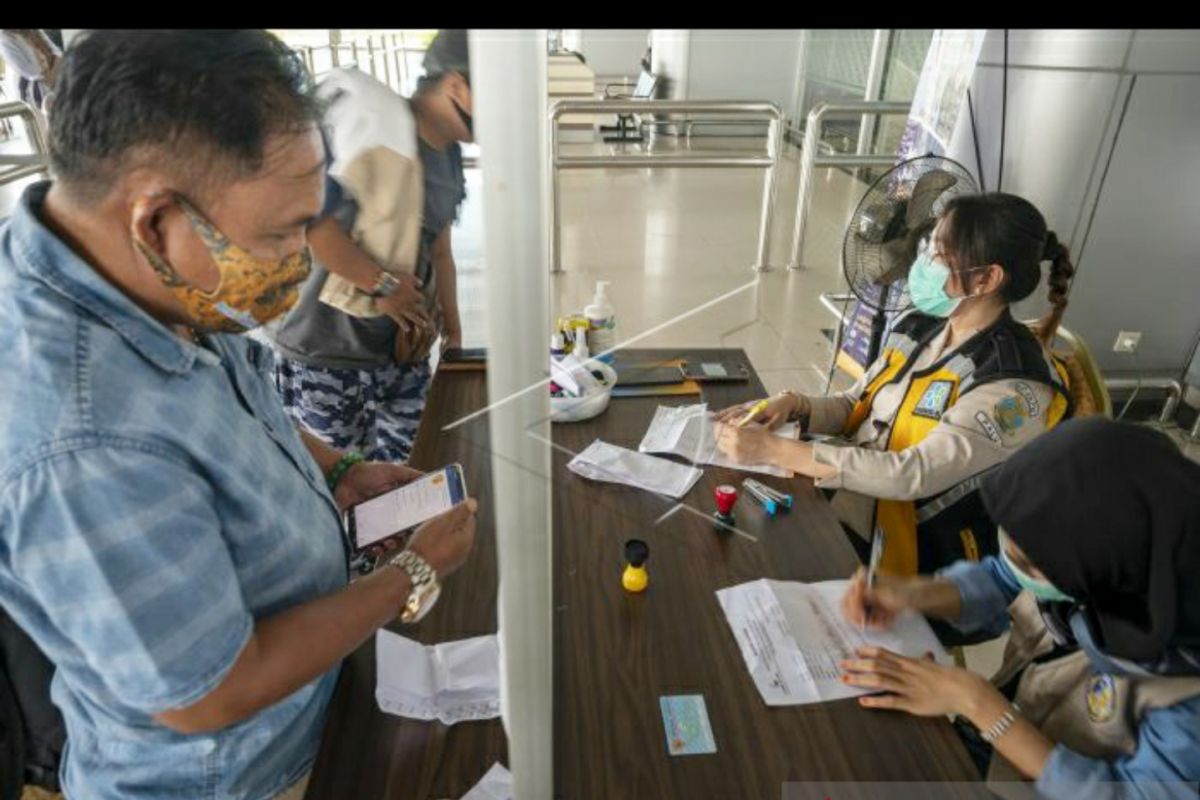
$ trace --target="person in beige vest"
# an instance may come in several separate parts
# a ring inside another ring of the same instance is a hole
[[[474,140],[467,36],[464,30],[442,30],[431,43],[424,60],[425,71],[412,98],[404,98],[360,70],[334,70],[323,79],[319,90],[326,104],[325,137],[330,165],[326,207],[308,233],[315,261],[312,275],[301,289],[298,304],[270,335],[276,355],[275,382],[288,413],[315,436],[339,449],[354,449],[375,460],[406,461],[421,420],[431,376],[431,351],[440,335],[443,349],[461,347],[462,330],[457,301],[457,271],[450,231],[467,192],[460,144]]]
[[[1026,778],[1043,797],[1080,799],[1086,797],[1195,797],[1200,774],[1200,482],[1200,465],[1187,459],[1169,438],[1149,428],[1095,417],[1070,421],[1030,444],[985,479],[981,496],[1002,531],[1000,556],[977,563],[959,562],[935,577],[882,578],[868,591],[861,571],[852,581],[842,604],[847,617],[855,623],[886,627],[899,611],[909,609],[947,621],[964,631],[1011,631],[1002,667],[990,682],[969,671],[868,647],[843,664],[845,682],[879,692],[859,698],[863,707],[898,710],[922,716],[956,715],[965,743],[993,787],[1002,795],[1028,795]]]

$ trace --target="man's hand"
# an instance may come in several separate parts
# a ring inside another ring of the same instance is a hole
[[[450,510],[428,521],[416,529],[407,547],[424,559],[437,574],[440,581],[463,565],[473,546],[475,533],[477,501],[473,498],[469,498]]]
[[[342,477],[335,489],[334,498],[342,510],[409,483],[423,475],[421,471],[399,464],[371,461],[354,464]]]
[[[375,300],[376,308],[393,319],[406,331],[414,327],[432,327],[432,321],[424,305],[424,297],[420,290],[421,284],[413,275],[403,274],[394,276],[400,284],[389,294]]]
[[[462,349],[462,334],[461,330],[450,330],[448,329],[443,336],[441,348],[441,353],[444,355],[446,351],[453,349]]]

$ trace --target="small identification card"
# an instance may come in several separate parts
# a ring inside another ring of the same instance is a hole
[[[703,695],[688,695],[684,696],[660,696],[660,703],[667,743],[668,752],[672,755],[686,755],[716,753],[716,747]]]

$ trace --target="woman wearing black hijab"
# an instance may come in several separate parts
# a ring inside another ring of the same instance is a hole
[[[1157,796],[1195,796],[1195,782],[1200,780],[1200,465],[1188,460],[1168,438],[1148,428],[1093,418],[1070,421],[1027,445],[984,480],[982,501],[1002,532],[1000,557],[955,564],[934,578],[880,578],[868,593],[860,570],[843,601],[844,612],[854,622],[884,627],[905,608],[946,620],[964,632],[1012,630],[1003,665],[991,682],[967,671],[868,647],[843,665],[845,682],[882,693],[859,698],[861,705],[928,716],[951,714],[969,722],[967,742],[990,781],[1034,779],[1042,795],[1077,799],[1133,782]]]

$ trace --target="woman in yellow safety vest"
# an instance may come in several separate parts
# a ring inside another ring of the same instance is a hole
[[[851,389],[822,398],[786,391],[775,396],[744,426],[722,425],[718,442],[725,453],[743,463],[769,463],[815,479],[818,487],[836,490],[832,504],[861,556],[876,533],[883,534],[881,570],[902,576],[928,572],[963,558],[974,560],[997,553],[997,532],[981,506],[977,490],[981,476],[1036,436],[1057,424],[1070,411],[1065,368],[1051,357],[1047,346],[1062,316],[1073,269],[1068,254],[1032,203],[1004,192],[959,197],[949,202],[929,236],[922,241],[907,280],[914,308],[894,322],[881,355]],[[1050,262],[1048,279],[1051,310],[1039,324],[1037,334],[1010,315],[1010,304],[1028,297],[1040,283],[1042,261]],[[842,441],[812,443],[776,437],[768,431],[789,420],[798,420],[807,434],[840,434]],[[753,402],[720,411],[719,421],[740,424]]]

